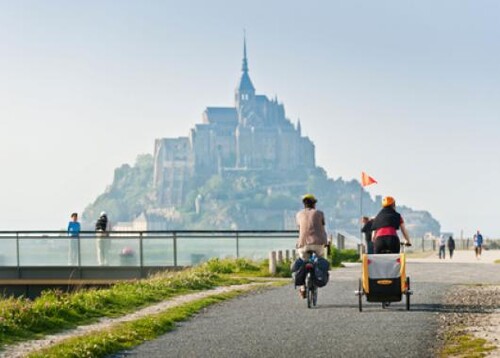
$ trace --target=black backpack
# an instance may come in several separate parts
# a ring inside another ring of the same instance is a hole
[[[319,287],[323,287],[328,283],[329,277],[329,270],[330,266],[328,260],[327,260],[322,257],[318,257],[315,259],[314,266],[314,274],[313,281],[314,279],[314,284]]]
[[[291,265],[292,276],[295,286],[301,286],[305,284],[306,271],[305,268],[305,261],[300,258],[299,258]]]

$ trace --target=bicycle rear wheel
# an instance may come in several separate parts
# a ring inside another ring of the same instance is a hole
[[[309,272],[306,277],[305,285],[306,287],[306,293],[307,303],[307,307],[310,308],[313,306],[314,298],[314,289],[311,275]]]

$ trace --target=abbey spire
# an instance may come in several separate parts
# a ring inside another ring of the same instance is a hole
[[[243,50],[242,73],[238,86],[236,90],[235,97],[236,106],[239,107],[243,104],[253,99],[255,95],[255,89],[249,76],[248,71],[249,71],[248,66],[247,54],[246,41],[246,36],[244,36]]]

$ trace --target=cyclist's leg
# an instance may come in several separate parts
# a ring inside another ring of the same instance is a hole
[[[374,242],[374,254],[380,254],[385,253],[383,252],[387,250],[386,240],[386,237],[378,237]]]
[[[400,249],[401,250],[399,237],[395,236],[392,236],[390,240],[390,251],[393,253],[400,253]]]
[[[306,261],[309,259],[309,253],[307,252],[313,251],[318,256],[324,256],[324,246],[322,245],[307,245],[303,247],[298,249],[298,252],[301,258]]]

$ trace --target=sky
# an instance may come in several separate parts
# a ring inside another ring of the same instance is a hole
[[[367,189],[373,195],[393,195],[398,203],[430,212],[440,222],[444,231],[471,236],[477,228],[490,237],[499,237],[500,196],[497,188],[500,177],[500,46],[499,2],[495,0],[388,0],[310,1],[280,0],[106,1],[23,1],[0,0],[0,158],[2,165],[0,180],[0,230],[59,229],[65,227],[72,211],[82,212],[112,181],[114,169],[124,163],[132,164],[139,153],[152,153],[155,138],[186,136],[208,106],[231,106],[241,68],[243,33],[246,29],[250,75],[258,93],[278,97],[292,123],[300,119],[303,132],[315,142],[317,163],[333,178],[358,179],[364,170],[380,183]]]

